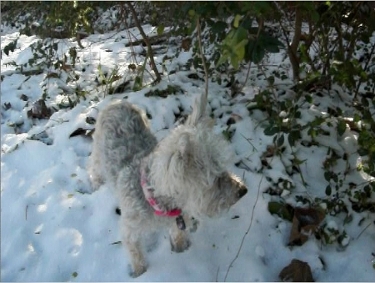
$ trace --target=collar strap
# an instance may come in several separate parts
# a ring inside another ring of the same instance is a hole
[[[167,210],[167,211],[161,208],[161,207],[154,196],[154,189],[150,184],[148,181],[145,170],[144,166],[142,166],[144,164],[141,164],[140,171],[140,181],[143,192],[147,201],[154,210],[154,214],[158,216],[175,217],[180,216],[181,214],[181,209],[175,208],[171,210]]]

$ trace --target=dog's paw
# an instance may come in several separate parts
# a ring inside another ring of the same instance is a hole
[[[129,266],[129,276],[133,277],[131,278],[136,278],[138,277],[147,271],[147,267],[141,265],[133,268],[132,269],[130,265]]]
[[[189,232],[193,233],[196,232],[197,228],[198,228],[199,222],[198,220],[192,217],[190,220],[191,221],[190,223]]]
[[[172,237],[171,239],[170,237],[171,249],[172,251],[178,253],[179,253],[183,252],[189,248],[191,244],[190,240],[186,238],[184,239],[180,239],[177,241],[173,241]]]

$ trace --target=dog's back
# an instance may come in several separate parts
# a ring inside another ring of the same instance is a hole
[[[140,159],[151,153],[157,143],[155,136],[150,132],[146,116],[143,112],[132,105],[124,101],[116,101],[108,106],[99,114],[94,135],[94,145],[92,154],[97,155],[96,158],[104,175],[103,181],[110,180],[116,180],[119,171],[125,166],[129,164],[136,159]]]

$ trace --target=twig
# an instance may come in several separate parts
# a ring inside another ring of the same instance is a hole
[[[299,75],[300,61],[297,55],[297,51],[300,41],[301,34],[302,30],[302,13],[300,8],[297,4],[295,10],[294,31],[294,35],[290,44],[289,42],[287,34],[287,33],[285,29],[282,24],[281,19],[278,22],[286,40],[287,48],[287,52],[292,68],[293,74],[293,78],[294,82],[299,80]],[[276,5],[284,15],[286,18],[286,14],[284,10],[282,9],[277,1],[273,1]]]
[[[357,237],[357,241],[358,240],[360,236],[364,233],[365,229],[366,231],[367,229],[372,223],[371,221],[361,232]]]
[[[250,142],[250,138],[245,137],[241,132],[241,136],[253,147],[253,153],[255,149],[256,152],[258,152],[257,148]]]
[[[131,37],[132,35],[136,40],[136,37],[131,33],[126,20],[125,18],[124,22],[126,29],[127,35],[129,40],[129,44],[131,51],[131,56],[133,57],[133,61],[138,65],[138,62],[136,56],[135,57],[134,45],[133,41]],[[122,9],[122,10],[126,10],[124,8],[124,4],[121,5]],[[122,13],[124,13],[123,11]]]
[[[304,178],[302,172],[301,168],[299,163],[297,162],[296,166],[297,166],[299,172],[299,176],[300,175],[303,186],[307,189],[307,183]],[[292,152],[292,154],[294,158],[294,159],[298,159],[296,155],[296,153],[293,149],[291,145],[290,144],[290,148]],[[306,190],[307,195],[312,199],[313,199],[307,191]],[[280,155],[280,159],[282,162],[282,159]],[[285,164],[284,167],[286,168]]]
[[[205,89],[204,98],[202,98],[201,105],[205,105],[202,107],[206,107],[207,103],[208,95],[208,71],[207,69],[205,57],[203,51],[201,36],[201,29],[200,20],[198,16],[197,21],[197,25],[198,41],[200,53],[202,61],[202,63],[205,75]]]
[[[245,86],[249,78],[251,66],[252,65],[252,61],[250,61],[249,64],[245,80],[243,84],[243,86]]]
[[[257,204],[259,198],[260,190],[260,186],[263,180],[264,176],[263,174],[258,185],[258,189],[256,199],[252,209],[252,213],[249,225],[243,237],[242,238],[239,248],[236,255],[231,262],[228,268],[225,276],[223,281],[225,282],[229,273],[230,270],[233,266],[234,262],[238,259],[240,251],[241,251],[244,241],[250,230],[252,226],[254,215],[255,208]]]
[[[258,42],[259,36],[264,24],[264,23],[263,19],[258,25],[258,29],[256,37],[256,40],[254,46],[256,46]],[[243,86],[245,86],[249,78],[251,66],[252,65],[252,61],[250,61],[249,64],[247,74],[245,80],[243,84]]]

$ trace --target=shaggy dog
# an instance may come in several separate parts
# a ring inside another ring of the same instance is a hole
[[[223,137],[213,133],[211,119],[204,117],[205,105],[202,98],[200,105],[197,99],[192,113],[188,118],[185,124],[177,127],[166,137],[158,143],[156,138],[150,131],[145,113],[127,102],[119,101],[110,104],[99,114],[94,135],[93,149],[90,158],[88,169],[93,188],[97,189],[105,183],[114,188],[121,211],[120,225],[122,233],[122,243],[127,246],[131,258],[132,276],[137,277],[146,271],[147,265],[143,254],[141,242],[142,237],[164,227],[169,228],[171,246],[173,251],[181,252],[187,249],[190,244],[187,227],[193,226],[192,219],[207,216],[211,217],[226,211],[242,197],[248,190],[238,177],[228,172],[226,168],[232,162],[232,155],[227,142]]]

